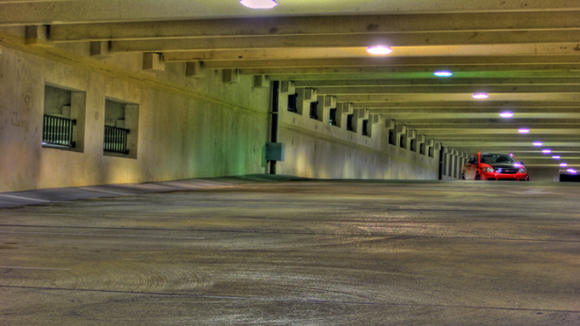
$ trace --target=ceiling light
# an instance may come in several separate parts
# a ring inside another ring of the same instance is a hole
[[[509,118],[513,117],[513,113],[511,112],[505,111],[507,112],[504,112],[500,113],[500,116],[504,118]]]
[[[476,93],[471,96],[475,99],[485,99],[489,98],[488,94],[484,93]]]
[[[556,155],[552,156],[553,159],[559,160],[561,157],[562,156]]]
[[[393,52],[393,51],[390,47],[383,45],[376,45],[367,48],[367,52],[368,52],[374,55],[387,55]]]
[[[533,142],[533,145],[536,146],[541,146],[544,144],[541,142]]]
[[[575,174],[578,172],[574,169],[567,169],[567,173],[568,172],[571,174]]]
[[[551,152],[551,150],[549,149],[544,149],[543,148],[542,153],[546,154],[550,154]]]
[[[273,0],[241,0],[240,3],[245,6],[252,9],[271,9],[277,6],[277,2]]]
[[[561,168],[562,167],[567,167],[568,164],[564,162],[559,164]]]
[[[434,75],[438,77],[449,77],[453,75],[453,73],[449,71],[438,71],[434,72]]]
[[[518,132],[524,134],[526,134],[530,132],[530,130],[526,128],[525,128],[518,129]]]

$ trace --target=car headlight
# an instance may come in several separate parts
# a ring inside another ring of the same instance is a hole
[[[484,172],[493,173],[494,171],[495,170],[491,167],[484,167],[483,170]]]
[[[526,169],[524,168],[520,168],[518,171],[518,173],[526,173]]]

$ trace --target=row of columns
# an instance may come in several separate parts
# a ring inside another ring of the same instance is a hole
[[[354,109],[353,103],[337,102],[335,96],[325,95],[318,95],[315,88],[300,88],[296,89],[293,82],[289,81],[282,81],[280,89],[281,94],[298,94],[298,101],[296,104],[297,113],[301,115],[305,115],[309,114],[310,106],[310,102],[318,102],[317,120],[326,123],[329,119],[330,109],[336,108],[336,127],[346,130],[348,116],[352,114],[352,131],[356,133],[361,133],[363,121],[367,119],[367,136],[372,137],[373,130],[382,127],[386,130],[389,137],[394,137],[394,139],[389,139],[389,143],[394,146],[402,148],[428,156],[435,157],[435,152],[441,150],[441,144],[436,142],[432,139],[428,139],[423,135],[418,135],[416,130],[410,130],[404,125],[398,124],[392,119],[388,119],[384,114],[370,114],[369,109]]]
[[[443,164],[442,167],[442,175],[450,178],[461,179],[463,167],[466,163],[469,158],[469,155],[460,151],[448,148],[444,148],[442,152],[441,152]]]

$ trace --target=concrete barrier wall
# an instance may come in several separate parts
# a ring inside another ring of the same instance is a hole
[[[223,84],[221,71],[210,71],[204,78],[194,79],[184,77],[185,63],[168,64],[165,72],[141,72],[142,58],[140,54],[120,55],[116,63],[119,68],[109,65],[115,62],[106,62],[78,56],[70,48],[60,54],[58,48],[27,47],[14,41],[13,47],[3,46],[0,61],[0,192],[117,183],[140,183],[190,178],[265,173],[263,147],[267,140],[268,112],[270,104],[270,88],[253,88],[252,76],[242,76],[239,83]],[[83,152],[42,147],[44,92],[46,83],[86,93]],[[134,158],[103,155],[105,104],[107,98],[139,104],[138,156]]]
[[[328,121],[321,121],[310,118],[307,106],[302,114],[287,111],[288,95],[283,93],[280,97],[280,110],[279,117],[280,121],[279,142],[285,143],[285,160],[277,163],[277,173],[305,177],[339,179],[347,178],[364,179],[413,179],[438,180],[438,151],[434,152],[435,159],[403,148],[388,144],[388,131],[383,122],[373,125],[370,132],[371,137],[363,136],[360,130],[356,132],[347,131],[345,126],[338,127],[329,125]]]

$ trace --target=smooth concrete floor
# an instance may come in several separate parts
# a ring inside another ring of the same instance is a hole
[[[580,325],[580,187],[573,185],[521,183],[330,181],[291,181],[254,183],[161,194],[154,193],[91,199],[0,209],[0,325],[416,325]]]

